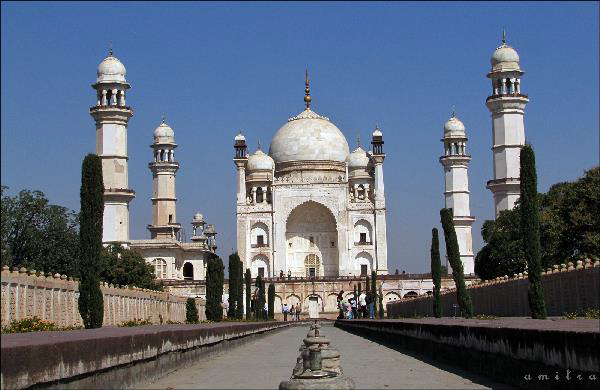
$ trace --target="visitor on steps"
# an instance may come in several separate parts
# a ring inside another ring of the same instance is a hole
[[[369,292],[366,299],[369,311],[369,317],[370,319],[374,319],[374,305],[375,303],[374,294],[371,294],[373,293],[369,291]]]
[[[283,310],[284,321],[287,321],[287,317],[289,308],[288,308],[287,304],[288,303],[284,304],[283,308],[282,312]]]
[[[366,299],[366,295],[364,291],[359,295],[359,298],[360,310],[362,318],[366,318],[366,306],[367,308]]]
[[[300,303],[298,306],[297,304],[296,311],[296,320],[300,320],[301,307]]]

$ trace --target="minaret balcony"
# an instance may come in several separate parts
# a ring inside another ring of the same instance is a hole
[[[135,196],[135,191],[131,189],[115,188],[105,188],[104,192],[104,196],[105,200],[123,200],[127,201],[133,199]]]
[[[495,179],[487,181],[486,187],[493,192],[507,191],[520,192],[520,178],[503,178],[499,179]]]
[[[462,155],[458,154],[454,154],[452,155],[445,155],[440,157],[439,160],[441,164],[445,166],[452,165],[462,165],[467,164],[469,163],[471,159],[471,155],[467,154]]]
[[[529,100],[528,95],[524,94],[516,93],[505,93],[501,94],[494,94],[486,98],[486,102],[493,99],[506,98],[518,98],[525,99]]]

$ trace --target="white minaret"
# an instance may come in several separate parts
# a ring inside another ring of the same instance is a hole
[[[457,118],[453,112],[452,117],[444,124],[444,135],[442,140],[445,152],[440,161],[444,168],[445,184],[445,207],[453,210],[453,219],[459,247],[460,255],[465,275],[474,273],[474,257],[472,247],[472,225],[476,219],[470,215],[468,175],[468,165],[471,159],[470,155],[466,154],[466,143],[467,139],[464,124]],[[447,271],[451,272],[450,264]]]
[[[153,215],[152,224],[147,227],[151,234],[151,239],[170,239],[179,240],[179,232],[181,228],[180,224],[176,222],[176,206],[175,179],[176,173],[179,168],[179,163],[175,161],[174,152],[177,145],[175,142],[173,129],[166,124],[163,116],[162,123],[153,131],[154,141],[152,145],[154,156],[153,162],[149,163],[149,168],[152,172],[153,176],[153,195],[152,199],[153,209]]]
[[[98,66],[96,83],[91,86],[97,91],[97,99],[96,106],[90,108],[90,113],[96,123],[96,154],[102,159],[102,167],[104,187],[103,245],[118,244],[127,246],[129,241],[129,204],[135,196],[135,192],[128,187],[127,124],[133,113],[132,108],[125,105],[125,91],[131,87],[125,80],[126,68],[112,53],[112,48],[108,56]]]
[[[486,76],[492,80],[492,95],[486,99],[486,104],[492,115],[494,179],[487,182],[487,187],[493,193],[496,217],[503,210],[509,210],[513,208],[516,201],[520,195],[520,149],[525,144],[524,113],[525,106],[529,100],[526,95],[521,94],[521,77],[524,73],[519,67],[519,56],[513,48],[507,45],[504,32],[501,46],[496,49],[491,58],[492,70]]]
[[[372,134],[372,152],[371,156],[374,163],[374,195],[375,229],[376,257],[376,268],[377,274],[388,275],[387,260],[386,216],[386,211],[384,187],[383,168],[383,163],[386,155],[383,151],[383,135],[380,129],[376,126]]]

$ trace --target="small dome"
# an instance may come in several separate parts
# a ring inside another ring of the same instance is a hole
[[[348,164],[348,168],[352,169],[361,168],[365,169],[368,165],[370,160],[365,151],[360,147],[359,147],[349,154],[348,158],[346,160]]]
[[[248,157],[247,167],[248,171],[252,171],[261,170],[271,171],[274,167],[274,160],[269,156],[259,149],[253,154]]]
[[[115,57],[111,54],[103,60],[99,65],[97,69],[97,84],[102,82],[107,83],[126,83],[125,74],[126,76],[126,70],[123,64]]]
[[[278,163],[290,161],[327,161],[344,162],[349,154],[348,144],[342,132],[327,118],[319,115],[310,109],[307,109],[298,115],[289,119],[276,133],[270,146],[269,155]]]
[[[164,142],[169,143],[174,143],[175,139],[174,138],[174,132],[172,128],[168,125],[163,121],[154,131],[154,143],[160,143]]]
[[[193,222],[203,222],[203,215],[199,212],[198,212],[194,215],[193,220]]]
[[[240,132],[235,136],[234,141],[245,141],[246,139],[244,135]]]
[[[444,137],[456,136],[460,136],[465,137],[465,127],[462,121],[461,121],[453,115],[444,125]]]
[[[372,134],[373,137],[382,137],[383,135],[380,129],[378,128],[380,127],[376,127]]]
[[[496,49],[491,58],[492,71],[503,71],[520,70],[519,62],[519,58],[518,54],[515,49],[514,49],[504,43]]]

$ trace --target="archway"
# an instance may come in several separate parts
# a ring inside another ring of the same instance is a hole
[[[270,276],[269,267],[269,262],[267,257],[263,255],[257,255],[252,259],[251,266],[251,274],[253,279],[260,275],[262,278]]]
[[[338,237],[336,221],[334,216],[330,210],[322,204],[312,201],[308,201],[298,206],[289,214],[286,224],[286,268],[294,270],[296,275],[306,276],[305,260],[311,255],[316,256],[320,261],[318,272],[315,268],[315,276],[339,276]]]
[[[193,265],[189,262],[186,262],[183,267],[183,278],[186,279],[193,279],[194,275],[193,269]]]

